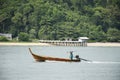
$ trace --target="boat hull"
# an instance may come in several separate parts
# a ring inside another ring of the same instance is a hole
[[[33,57],[37,62],[45,62],[46,60],[51,61],[56,61],[69,62],[80,62],[80,60],[72,59],[74,60],[63,58],[59,58],[53,57],[43,56],[37,55],[32,52],[30,48],[29,49],[29,50]]]

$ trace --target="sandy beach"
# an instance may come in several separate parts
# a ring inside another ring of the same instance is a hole
[[[87,46],[104,46],[102,47],[106,46],[113,47],[111,46],[115,47],[114,46],[118,47],[116,46],[120,47],[120,43],[112,43],[106,42],[108,43],[101,43],[98,42],[94,43],[88,43]]]
[[[33,42],[30,43],[25,42],[27,43],[24,42],[23,43],[21,42],[0,42],[0,46],[52,46],[50,44],[44,43],[31,43]],[[120,47],[120,43],[107,43],[109,42],[105,43],[101,43],[98,42],[94,43],[87,43],[87,46],[104,46],[102,47],[107,46],[113,47],[111,46],[116,46]]]
[[[50,44],[44,43],[25,43],[23,42],[24,43],[19,42],[21,43],[17,42],[0,42],[0,46],[50,46]]]

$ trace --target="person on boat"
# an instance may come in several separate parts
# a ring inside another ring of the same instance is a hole
[[[70,51],[70,59],[73,60],[73,51]]]

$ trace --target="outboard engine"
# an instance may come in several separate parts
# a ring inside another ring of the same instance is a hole
[[[80,59],[79,55],[77,55],[74,57],[78,60],[80,60]]]

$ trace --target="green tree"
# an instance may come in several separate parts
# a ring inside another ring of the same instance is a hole
[[[116,42],[120,41],[120,31],[114,28],[110,28],[109,30],[108,28],[107,37],[108,41],[112,42]]]
[[[27,33],[21,32],[20,33],[18,36],[19,41],[29,41],[29,35]]]
[[[35,29],[32,29],[29,31],[29,35],[31,39],[35,39],[36,37],[36,33]]]
[[[9,41],[6,37],[2,36],[0,36],[0,42]]]
[[[109,31],[110,33],[109,29],[118,29],[116,30],[120,31],[120,0],[103,0],[105,1],[99,0],[0,0],[0,33],[12,33],[13,35],[13,37],[17,37],[20,33],[20,32],[24,32],[28,34],[30,34],[30,38],[47,39],[60,39],[62,40],[66,38],[71,37],[75,39],[77,39],[77,37],[84,36],[88,36],[91,40],[100,41],[106,40],[111,41],[110,37],[109,39],[106,39],[106,35],[110,34]]]

